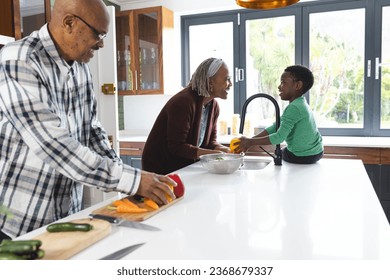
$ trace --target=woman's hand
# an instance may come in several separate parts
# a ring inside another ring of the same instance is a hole
[[[198,148],[197,156],[198,160],[201,155],[214,154],[222,154],[223,152],[218,150],[214,150],[208,149]]]
[[[220,147],[216,147],[215,150],[215,151],[219,151],[223,153],[231,153],[231,152],[229,147],[221,146]]]
[[[148,172],[142,170],[141,176],[141,180],[140,185],[137,192],[138,195],[149,198],[156,202],[157,204],[161,205],[169,203],[166,195],[172,198],[172,200],[176,198],[173,192],[169,186],[177,186],[176,182],[170,178],[166,176]]]

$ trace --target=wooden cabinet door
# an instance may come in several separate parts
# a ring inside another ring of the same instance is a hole
[[[380,185],[380,193],[379,197],[381,201],[383,200],[390,201],[390,165],[381,165],[380,180],[381,180]]]
[[[379,198],[380,198],[380,194],[381,190],[380,191],[381,185],[381,181],[380,177],[381,171],[381,167],[380,165],[372,164],[364,164],[366,171],[368,175],[376,193],[378,197]]]
[[[164,53],[169,53],[169,49],[163,50],[165,40],[172,42],[169,38],[164,38],[164,29],[173,29],[173,13],[169,10],[163,7],[155,7],[118,12],[116,16],[117,72],[118,72],[117,86],[119,95],[150,94],[160,94],[164,93],[164,68],[163,64],[165,55]]]
[[[116,38],[117,60],[117,87],[119,95],[124,95],[135,94],[134,76],[133,76],[136,70],[136,66],[134,64],[135,61],[133,41],[134,35],[134,30],[132,26],[133,19],[132,21],[133,14],[128,11],[123,12],[117,12],[115,22],[116,20]]]
[[[161,9],[152,8],[148,9],[136,10],[134,12],[135,42],[135,55],[140,58],[136,60],[137,68],[137,89],[141,92],[146,94],[149,93],[156,93],[160,92],[163,85],[162,72],[162,31],[158,29],[161,25],[161,18],[162,16]]]
[[[33,31],[37,30],[44,24],[50,20],[51,16],[51,0],[43,0],[31,2],[32,1],[25,1],[21,3],[19,0],[0,0],[0,48],[5,43],[10,41],[7,37],[17,40],[29,35]],[[23,21],[23,27],[21,24]]]
[[[4,43],[9,42],[8,37],[16,40],[21,38],[20,15],[20,7],[19,0],[0,0],[0,36],[4,36],[4,40],[0,41],[0,49]]]
[[[383,208],[387,218],[390,224],[390,201],[381,201],[381,204]]]

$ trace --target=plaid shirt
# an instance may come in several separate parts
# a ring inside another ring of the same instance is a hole
[[[140,180],[140,170],[123,164],[109,144],[106,133],[96,118],[96,100],[94,95],[90,71],[86,64],[75,62],[70,66],[60,57],[45,25],[40,30],[21,40],[6,45],[0,52],[0,204],[8,208],[14,214],[10,219],[0,215],[0,230],[13,238],[81,210],[83,185],[95,187],[108,191],[121,192],[132,195],[137,191]]]

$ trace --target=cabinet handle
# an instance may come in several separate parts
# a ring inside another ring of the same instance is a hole
[[[120,148],[121,150],[136,151],[140,151],[143,149],[139,148]]]
[[[325,153],[324,156],[331,158],[358,158],[358,155],[354,155],[340,154]]]
[[[138,75],[136,70],[135,73],[135,90],[138,90]]]

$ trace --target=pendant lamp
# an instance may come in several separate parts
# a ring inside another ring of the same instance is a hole
[[[250,9],[269,9],[280,8],[288,6],[296,3],[300,1],[298,0],[236,0],[236,2],[239,6]]]

